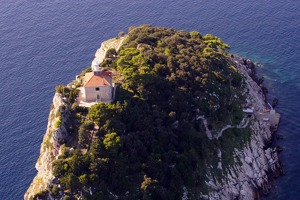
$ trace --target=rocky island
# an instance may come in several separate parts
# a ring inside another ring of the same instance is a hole
[[[274,179],[283,172],[278,156],[278,150],[271,146],[272,134],[276,131],[280,116],[266,101],[266,89],[262,85],[262,80],[257,77],[254,62],[227,53],[228,46],[220,38],[208,34],[203,36],[197,31],[188,32],[144,25],[130,28],[128,34],[121,34],[116,38],[103,42],[96,54],[91,66],[85,70],[70,84],[57,86],[50,110],[48,125],[41,147],[40,156],[36,164],[37,174],[25,195],[24,199],[211,199],[258,199],[269,191],[274,183]]]

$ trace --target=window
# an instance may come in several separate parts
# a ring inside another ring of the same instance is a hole
[[[100,88],[98,87],[95,88],[96,91],[100,91]]]

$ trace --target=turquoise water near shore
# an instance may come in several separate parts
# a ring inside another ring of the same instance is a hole
[[[300,110],[300,66],[299,62],[300,48],[300,1],[286,0],[273,1],[269,0],[234,0],[229,2],[219,0],[209,1],[183,0],[179,1],[161,0],[120,1],[94,0],[65,2],[56,0],[52,1],[14,0],[16,1],[1,1],[0,12],[0,150],[0,199],[22,199],[25,192],[36,173],[34,166],[39,154],[39,150],[46,128],[50,105],[53,97],[55,85],[68,83],[81,71],[91,63],[95,52],[101,42],[115,36],[121,31],[127,31],[128,27],[143,24],[151,24],[157,26],[164,26],[188,31],[197,30],[203,34],[210,33],[217,35],[232,46],[231,52],[245,57],[262,64],[258,71],[261,75],[265,76],[265,84],[269,89],[270,97],[276,97],[280,100],[277,109],[283,116],[278,132],[284,136],[284,140],[274,142],[285,149],[280,156],[284,164],[285,175],[276,180],[276,185],[267,199],[298,199],[297,195],[300,190],[300,175],[299,170],[300,158],[300,126],[298,114]]]

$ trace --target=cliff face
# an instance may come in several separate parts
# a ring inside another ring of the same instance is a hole
[[[97,63],[100,63],[104,60],[107,50],[111,49],[115,49],[117,52],[121,46],[123,42],[127,37],[126,35],[125,37],[117,38],[113,38],[106,41],[102,42],[101,47],[96,51],[94,61],[97,61]]]
[[[55,94],[53,99],[53,103],[51,107],[48,121],[47,130],[44,136],[40,151],[40,156],[35,166],[38,172],[30,186],[25,194],[24,199],[28,199],[35,194],[45,189],[53,177],[52,172],[52,162],[58,157],[60,148],[60,141],[64,140],[69,136],[63,123],[69,118],[69,112],[60,94],[56,93]],[[61,120],[61,126],[58,127],[57,122]]]
[[[206,199],[258,199],[261,193],[266,195],[274,183],[274,178],[278,176],[282,173],[282,167],[278,157],[277,149],[267,146],[271,143],[272,135],[268,123],[258,120],[255,115],[251,117],[250,124],[252,131],[251,140],[245,148],[239,151],[236,148],[235,155],[235,165],[231,167],[225,179],[221,182],[213,181],[212,179],[207,183],[213,191],[209,193],[210,194],[202,197]],[[236,65],[240,73],[244,76],[247,86],[245,93],[247,92],[248,102],[254,105],[254,110],[258,111],[265,108],[265,96],[264,96],[261,88],[257,84],[249,75],[249,71],[242,61],[238,61]]]
[[[45,133],[42,144],[41,143],[40,155],[37,162],[35,166],[38,172],[24,196],[26,200],[47,188],[47,187],[53,178],[52,169],[52,165],[53,161],[57,159],[60,154],[61,141],[68,140],[68,133],[64,125],[64,122],[67,121],[70,115],[68,106],[65,104],[63,99],[59,93],[55,93],[50,111],[46,133]],[[113,48],[117,51],[126,37],[122,37],[120,38],[114,38],[103,42],[100,47],[97,51],[95,55],[95,60],[101,63],[105,57],[107,50]],[[57,123],[58,119],[62,121],[61,126],[57,128]]]

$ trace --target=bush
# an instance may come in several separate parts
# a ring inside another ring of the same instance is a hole
[[[53,185],[53,186],[50,191],[52,196],[56,197],[59,193],[59,189],[58,189],[57,185]]]
[[[72,174],[67,175],[66,177],[62,177],[60,180],[61,183],[64,188],[69,189],[73,192],[79,188],[80,184],[78,178],[78,177],[71,173]]]
[[[238,73],[232,73],[232,78],[231,83],[233,87],[239,87],[241,84],[242,80],[243,80],[241,75]]]
[[[82,124],[79,128],[78,135],[78,141],[79,145],[83,148],[86,148],[89,142],[90,138],[90,132],[93,128],[94,125],[91,123],[86,123]]]
[[[108,49],[106,53],[105,58],[111,58],[116,56],[117,54],[116,50],[113,48],[109,48],[111,49]]]
[[[57,129],[62,126],[62,118],[61,115],[55,123],[55,128]]]
[[[191,38],[194,39],[202,39],[202,38],[201,34],[197,31],[191,31],[190,34]]]
[[[55,87],[56,92],[57,92],[64,95],[69,93],[70,91],[70,90],[67,86],[63,85],[59,85]]]
[[[113,153],[116,153],[117,152],[119,147],[121,146],[121,142],[120,137],[116,134],[118,133],[108,133],[110,134],[106,134],[104,138],[103,143],[104,144],[106,149],[109,151]]]
[[[43,191],[39,192],[33,196],[33,199],[36,200],[42,199],[46,199],[47,195],[48,195],[48,191],[46,190],[41,190]]]
[[[73,104],[79,93],[79,90],[77,89],[72,89],[69,93],[68,102],[71,104]]]
[[[85,174],[81,175],[79,178],[79,182],[83,185],[87,185],[88,183],[88,176]]]
[[[66,173],[64,172],[66,172],[64,167],[65,161],[62,159],[57,159],[59,160],[55,160],[53,163],[53,175],[57,177],[60,177]]]

